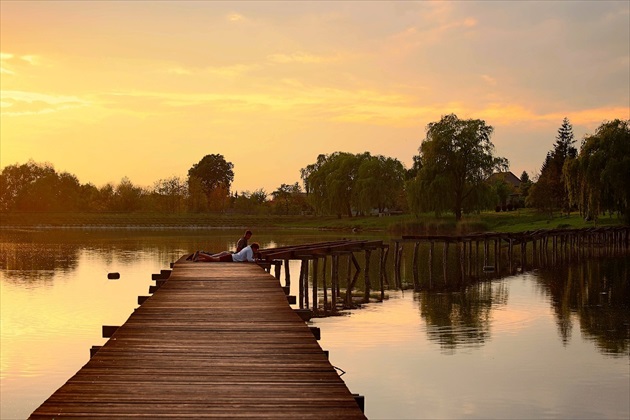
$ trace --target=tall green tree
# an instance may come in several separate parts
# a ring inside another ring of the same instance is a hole
[[[233,164],[225,160],[224,156],[220,154],[210,154],[205,156],[197,163],[192,166],[188,172],[188,178],[189,188],[195,190],[197,182],[205,194],[210,208],[224,209],[229,194],[231,185],[234,178],[233,168]]]
[[[421,161],[421,167],[415,179],[408,182],[409,201],[411,209],[417,212],[431,210],[437,213],[448,210],[452,211],[457,221],[461,220],[463,210],[475,209],[480,201],[485,201],[487,186],[485,181],[493,172],[508,169],[508,159],[494,156],[494,146],[490,139],[494,128],[479,119],[460,120],[454,113],[442,117],[440,121],[428,124],[426,137],[419,148]]]
[[[379,155],[375,156],[367,155],[362,159],[358,169],[357,178],[354,192],[355,196],[354,202],[357,209],[364,213],[376,208],[379,212],[383,212],[387,208],[391,209],[396,206],[397,199],[404,188],[405,169],[401,162],[396,159]]]
[[[568,159],[563,169],[564,178],[567,185],[571,204],[576,205],[584,217],[592,219],[605,212],[617,213],[623,217],[626,223],[630,223],[630,167],[630,120],[615,120],[603,123],[594,134],[584,138],[578,157]]]
[[[369,156],[368,152],[355,155],[344,152],[335,152],[329,155],[319,155],[316,162],[302,169],[301,173],[307,193],[312,201],[313,206],[317,211],[331,214],[335,214],[339,217],[344,214],[351,218],[355,185],[358,175],[358,170],[362,160]]]
[[[577,150],[574,146],[575,141],[572,126],[566,116],[558,130],[553,150],[549,151],[541,168],[540,176],[535,184],[531,188],[529,199],[529,203],[533,206],[541,210],[548,211],[551,215],[554,210],[559,210],[569,213],[571,209],[569,203],[568,192],[564,181],[563,170],[564,164],[566,160],[575,158],[577,154]]]

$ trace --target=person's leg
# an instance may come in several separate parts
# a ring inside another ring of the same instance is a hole
[[[213,257],[215,257],[219,258],[227,255],[231,255],[232,253],[229,251],[222,251],[222,252],[210,255]]]
[[[194,258],[193,257],[193,261],[201,261],[218,262],[219,258],[213,256],[202,252],[197,252]]]

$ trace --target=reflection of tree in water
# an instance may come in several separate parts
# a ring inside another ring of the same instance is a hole
[[[429,339],[438,342],[443,349],[449,352],[454,352],[458,346],[478,346],[484,343],[490,336],[491,309],[495,306],[507,304],[508,294],[507,285],[503,282],[485,282],[469,286],[457,292],[431,292],[427,291],[418,293],[414,296],[420,301],[421,316],[426,320]]]
[[[64,272],[76,270],[78,263],[79,247],[68,244],[34,243],[22,242],[15,242],[11,243],[3,242],[0,245],[0,267],[4,272],[5,278],[11,281],[19,282],[30,281],[49,280],[54,277],[55,272]]]
[[[626,256],[621,258],[593,259],[569,266],[557,266],[540,270],[538,281],[550,295],[560,334],[566,345],[570,340],[573,326],[572,319],[577,315],[583,335],[587,338],[593,340],[602,352],[614,355],[626,355],[630,353],[630,262]]]

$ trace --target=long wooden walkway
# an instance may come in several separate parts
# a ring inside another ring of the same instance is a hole
[[[134,417],[157,418],[231,418],[344,419],[365,418],[353,396],[330,363],[309,328],[288,305],[286,296],[277,280],[255,264],[241,263],[194,263],[180,260],[175,265],[168,281],[143,303],[83,367],[31,415],[32,419],[77,417],[126,418]]]

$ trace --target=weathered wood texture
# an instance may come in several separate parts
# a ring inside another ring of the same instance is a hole
[[[104,418],[210,418],[283,418],[342,419],[365,418],[353,396],[330,363],[307,325],[289,306],[284,292],[276,279],[255,264],[243,263],[194,263],[180,260],[176,263],[168,281],[151,297],[147,299],[75,375],[31,414],[32,419],[77,417]]]

